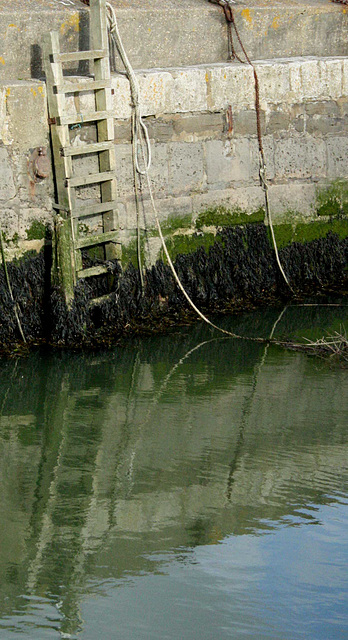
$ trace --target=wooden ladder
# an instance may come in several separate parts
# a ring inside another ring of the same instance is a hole
[[[104,260],[119,259],[121,250],[119,239],[116,192],[117,188],[115,171],[114,124],[109,57],[107,22],[105,0],[90,0],[90,22],[91,50],[64,53],[60,51],[59,36],[57,32],[51,32],[46,36],[44,52],[50,128],[53,154],[57,201],[53,207],[58,210],[56,223],[54,267],[65,296],[66,301],[69,307],[74,299],[74,287],[79,279],[105,274],[109,271],[104,263],[84,269],[81,250],[102,245]],[[63,64],[77,61],[88,61],[93,64],[94,75],[75,82],[63,74]],[[76,146],[71,144],[71,128],[83,127],[84,123],[96,125],[97,142],[80,144]],[[98,172],[77,174],[74,167],[74,160],[92,154],[98,157]],[[85,205],[76,196],[76,189],[88,185],[100,185],[100,197],[96,203]],[[101,233],[80,236],[81,220],[98,215],[102,226]],[[87,91],[92,93],[94,100],[94,107],[90,113],[80,113],[80,94]],[[73,94],[76,113],[71,114],[67,108],[66,94]]]

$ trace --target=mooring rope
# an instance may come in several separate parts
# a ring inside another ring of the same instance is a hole
[[[21,337],[24,343],[26,343],[26,339],[23,331],[18,312],[17,304],[14,298],[11,285],[7,267],[4,246],[3,232],[0,229],[0,248],[5,278],[9,294],[13,307],[14,314]]]
[[[293,292],[293,290],[286,275],[280,260],[278,249],[274,232],[269,196],[268,185],[266,173],[266,165],[262,139],[260,102],[259,81],[256,69],[245,48],[236,25],[232,5],[235,4],[233,0],[211,0],[209,1],[222,7],[228,27],[229,60],[235,59],[242,63],[244,62],[235,52],[233,41],[232,28],[233,27],[238,41],[247,63],[253,70],[255,93],[255,100],[256,122],[259,153],[259,174],[261,187],[264,192],[266,214],[271,233],[272,241],[278,266],[281,273],[289,289]]]
[[[133,132],[133,159],[137,173],[145,177],[149,193],[151,205],[162,246],[170,268],[177,284],[180,290],[191,307],[200,318],[207,324],[214,329],[230,337],[238,339],[248,340],[261,343],[271,343],[282,344],[281,342],[267,338],[243,336],[234,333],[218,326],[208,319],[195,304],[185,289],[178,275],[171,258],[164,238],[150,180],[149,172],[151,164],[151,147],[147,128],[142,118],[140,99],[140,89],[133,69],[129,61],[123,45],[117,24],[116,14],[110,3],[106,3],[110,35],[119,53],[126,70],[126,72],[130,85],[131,98],[134,117],[132,126]],[[138,152],[139,146],[142,154],[144,169],[140,169],[138,159]],[[136,199],[140,197],[136,189]]]

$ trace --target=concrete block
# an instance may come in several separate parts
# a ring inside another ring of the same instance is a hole
[[[281,180],[293,178],[301,178],[326,177],[326,147],[324,141],[308,136],[296,137],[275,141],[275,178]]]
[[[290,83],[289,98],[292,102],[301,100],[303,96],[302,75],[301,71],[303,62],[303,60],[291,60],[289,63],[289,81]]]
[[[146,126],[147,124],[150,139],[156,142],[168,142],[173,140],[174,134],[174,118],[170,116],[163,115],[162,117],[150,117],[146,119]],[[181,120],[181,116],[177,116],[180,120]]]
[[[325,100],[323,101],[316,101],[305,103],[306,121],[306,131],[310,134],[326,135],[337,134],[341,132],[344,134],[346,131],[346,123],[342,117],[338,103],[332,100]]]
[[[115,144],[116,170],[118,194],[122,200],[122,196],[128,195],[132,191],[134,182],[132,164],[132,149],[130,144]]]
[[[343,135],[347,132],[347,124],[343,118],[338,117],[334,115],[323,116],[315,115],[307,118],[306,123],[306,129],[307,133],[314,135],[320,135],[324,136],[329,135],[336,135],[340,133]]]
[[[1,228],[4,234],[5,238],[11,240],[15,236],[19,236],[19,207],[17,206],[13,208],[6,208],[1,210],[0,218]]]
[[[289,183],[286,185],[269,185],[269,196],[272,215],[272,219],[276,223],[284,222],[289,223],[296,221],[297,215],[308,217],[313,213],[316,196],[317,185],[313,183],[303,184]]]
[[[45,225],[52,226],[52,212],[45,211],[41,208],[37,207],[20,206],[18,220],[18,231],[21,238],[27,239],[27,230],[29,230],[32,223],[35,222],[41,222]]]
[[[295,104],[290,107],[290,114],[291,128],[300,133],[303,133],[305,130],[305,125],[306,119],[305,108],[304,104]]]
[[[348,116],[348,96],[343,96],[337,100],[337,104],[339,111],[339,113],[341,117],[345,117]]]
[[[235,182],[248,181],[250,177],[250,156],[249,141],[246,139],[238,139],[234,140],[228,140],[225,142],[217,140],[205,142],[206,157],[207,181],[208,185],[227,185]]]
[[[7,134],[7,139],[5,144],[10,144],[17,148],[26,149],[33,148],[39,146],[48,146],[47,106],[45,85],[38,83],[19,82],[7,87],[5,94],[6,102]]]
[[[272,136],[265,136],[262,141],[265,159],[267,178],[269,180],[273,180],[275,176],[275,165],[274,161],[275,149],[275,144],[274,140]],[[259,155],[259,148],[258,141],[254,139],[250,141],[250,151],[251,155],[250,164],[250,178],[255,182],[259,182],[259,170],[260,166]]]
[[[247,109],[245,110],[238,111],[235,113],[232,112],[233,124],[233,135],[248,136],[257,136],[257,132],[256,109]],[[261,129],[262,134],[266,133],[265,132],[265,126],[266,118],[264,110],[260,111]]]
[[[145,73],[138,72],[137,77],[139,84],[141,100],[141,111],[144,116],[149,115],[154,115],[164,113],[173,112],[172,99],[175,92],[173,78],[172,74],[167,71],[158,70]],[[189,88],[184,84],[184,91]]]
[[[343,59],[328,59],[319,61],[319,66],[322,77],[325,77],[326,90],[330,98],[334,100],[338,98],[342,95],[343,73]]]
[[[131,143],[131,119],[126,119],[124,120],[115,120],[115,125],[114,129],[115,141],[117,144],[124,143]]]
[[[267,124],[265,130],[266,135],[275,134],[286,131],[288,130],[290,123],[290,114],[288,111],[280,110],[275,110],[268,113]]]
[[[348,178],[348,136],[344,136],[330,138],[327,142],[328,162],[328,178]]]
[[[73,176],[86,175],[96,173],[98,173],[99,169],[99,165],[98,158],[97,154],[91,154],[87,155],[79,156],[73,158],[72,162],[73,168]]]
[[[160,198],[156,199],[156,209],[161,222],[165,222],[170,215],[171,219],[186,216],[192,212],[192,198],[189,196],[181,196],[173,198]],[[141,205],[140,220],[140,225],[142,229],[152,229],[156,227],[155,219],[150,201],[146,193],[144,193],[144,198]],[[126,229],[136,229],[137,225],[136,218],[136,212],[134,198],[128,198],[126,204]]]
[[[304,99],[316,99],[314,100],[336,98],[340,96],[342,92],[342,60],[311,60],[304,60],[301,68],[302,78],[303,95]]]
[[[343,59],[342,60],[342,95],[344,96],[348,96],[348,57]]]
[[[0,146],[0,200],[7,201],[15,197],[16,191],[11,164],[8,152],[6,148]]]
[[[196,190],[201,190],[204,184],[204,170],[203,161],[204,159],[202,143],[179,143],[171,143],[168,145],[169,167],[169,180],[168,184],[169,192],[179,194],[190,191]]]
[[[229,209],[241,208],[243,210],[248,210],[248,198],[247,187],[241,188],[211,190],[207,193],[195,194],[192,197],[192,205],[194,213],[194,220],[198,214],[205,210],[219,206],[223,206]]]
[[[318,101],[306,102],[304,105],[305,111],[308,116],[318,116],[316,115],[325,116],[339,116],[339,109],[338,105],[335,101],[329,100],[322,100]]]
[[[260,94],[260,101],[261,105],[266,105],[270,103],[274,104],[278,104],[287,100],[290,93],[290,71],[288,65],[275,62],[273,64],[265,63],[258,63],[256,67],[259,80]]]
[[[152,144],[152,160],[149,174],[151,186],[152,187],[155,198],[163,197],[167,194],[169,178],[168,161],[171,152],[168,148],[168,145],[161,143],[161,144]],[[143,191],[147,194],[148,189],[146,179],[145,177],[143,180]],[[130,186],[132,189],[132,184]]]
[[[116,173],[119,197],[121,198],[130,196],[134,198],[134,180],[132,162],[132,149],[130,144],[128,145],[121,144],[115,146],[116,163]],[[157,198],[166,193],[168,189],[168,155],[167,145],[163,144],[152,145],[152,161],[149,173],[150,180],[154,195]],[[142,176],[141,181],[143,188],[144,197],[148,197],[147,192],[148,190],[146,178]],[[139,156],[141,169],[143,165],[142,156]]]
[[[135,4],[133,0],[112,0],[117,16],[119,29],[127,52],[134,68],[181,67],[227,61],[226,23],[221,8],[200,0],[155,0]],[[281,4],[252,0],[247,5],[236,5],[234,10],[236,22],[242,38],[251,59],[256,60],[295,56],[334,56],[347,54],[348,39],[344,9],[331,3],[307,0],[304,6],[293,0]],[[59,30],[63,51],[88,48],[89,30],[89,9],[78,0],[41,0],[37,1],[0,0],[0,30],[3,35],[0,45],[0,73],[3,78],[17,78],[42,77],[42,34],[52,30]]]
[[[253,73],[250,66],[232,63],[228,66],[224,65],[215,65],[207,68],[205,77],[207,86],[207,106],[209,111],[218,111],[225,110],[230,104],[234,106],[240,105],[254,107],[254,88]]]
[[[173,120],[173,132],[176,139],[184,141],[193,141],[215,138],[220,138],[223,136],[225,124],[225,118],[223,113],[199,113],[197,114],[190,114],[176,115]]]
[[[162,247],[162,243],[160,238],[154,237],[146,237],[145,244],[145,261],[148,268],[152,265],[154,265],[159,258]]]
[[[131,103],[130,86],[127,78],[123,76],[118,75],[112,77],[112,87],[114,91],[113,100],[113,108],[116,118],[123,119],[127,119],[131,117],[132,110]]]
[[[189,68],[178,71],[172,71],[172,84],[167,99],[166,112],[176,113],[195,112],[206,111],[207,107],[207,85],[205,81],[205,68]]]

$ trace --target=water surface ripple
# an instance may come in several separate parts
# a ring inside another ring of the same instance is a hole
[[[348,638],[347,612],[348,504],[347,371],[302,354],[248,342],[219,338],[201,325],[165,336],[138,340],[109,352],[82,354],[33,354],[27,358],[2,362],[0,385],[0,638],[11,640],[73,639],[206,640],[244,639],[329,640]],[[347,308],[287,308],[276,327],[276,336],[320,336],[327,330],[337,330],[347,319]],[[230,330],[269,336],[282,310],[269,310],[220,320]]]

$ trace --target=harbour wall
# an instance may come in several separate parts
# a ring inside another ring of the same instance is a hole
[[[168,250],[193,301],[206,310],[232,308],[290,294],[279,274],[267,228],[264,196],[259,177],[259,155],[255,103],[255,83],[252,66],[228,60],[226,22],[221,8],[204,0],[152,0],[141,4],[128,0],[111,0],[117,15],[120,31],[139,82],[143,120],[148,128],[152,151],[150,180]],[[18,0],[0,0],[0,26],[5,36],[0,43],[0,222],[11,281],[26,335],[35,340],[50,339],[55,343],[76,345],[111,327],[115,335],[126,327],[137,330],[157,314],[163,317],[186,309],[163,259],[164,255],[145,179],[140,183],[140,214],[137,222],[131,143],[131,100],[129,84],[117,55],[112,75],[117,187],[117,210],[114,221],[122,247],[122,270],[116,262],[100,284],[78,282],[75,305],[69,316],[51,289],[50,275],[55,193],[53,166],[47,177],[34,175],[33,166],[39,149],[51,156],[42,42],[46,31],[58,29],[62,51],[89,49],[89,9],[78,0],[30,0],[24,5]],[[275,236],[284,267],[296,292],[312,291],[346,282],[348,257],[348,50],[347,7],[324,0],[307,0],[306,5],[295,0],[264,5],[258,0],[234,8],[236,26],[258,74],[260,94],[260,121]],[[19,339],[6,279],[1,272],[0,343],[6,347]],[[67,98],[68,114],[94,112],[93,95],[83,91],[78,103],[70,93]],[[82,122],[69,131],[74,146],[97,140],[95,127]],[[74,156],[74,175],[98,172],[96,156]],[[76,190],[80,206],[98,201],[99,188],[90,185]],[[110,277],[113,282],[111,301],[96,313],[87,308],[87,298],[99,298],[109,291]],[[82,82],[90,77],[88,64],[68,67],[69,82]],[[103,219],[84,217],[78,234],[98,232]],[[147,295],[142,296],[137,267],[137,224]],[[87,256],[91,267],[101,258],[96,252]],[[234,39],[237,55],[241,55],[240,45]],[[17,262],[24,254],[31,259]]]
[[[181,226],[185,234],[197,232],[197,221],[202,213],[221,207],[218,218],[210,217],[208,226],[221,224],[221,214],[228,212],[249,216],[258,212],[257,222],[263,217],[264,195],[259,183],[254,81],[251,67],[237,63],[216,63],[192,67],[137,71],[142,97],[142,106],[152,145],[151,181],[160,217],[166,228],[178,234]],[[271,205],[275,225],[289,225],[286,238],[294,239],[302,222],[318,223],[320,227],[329,220],[341,233],[345,232],[348,207],[348,58],[343,57],[299,58],[258,61],[256,65],[260,86],[261,122]],[[30,157],[36,147],[49,147],[45,83],[36,79],[4,83],[1,89],[0,110],[0,187],[1,223],[6,238],[9,257],[30,249],[40,249],[45,233],[45,225],[52,225],[54,192],[53,177],[33,183],[30,174]],[[131,154],[131,105],[128,81],[123,75],[115,74],[112,79],[115,117],[115,141],[118,187],[118,211],[121,242],[127,248],[134,240],[136,220]],[[149,196],[144,184],[141,226],[149,262],[153,262],[160,253],[160,241],[156,236]],[[84,125],[73,133],[73,145],[95,139],[93,127]],[[80,197],[88,203],[95,197],[94,187],[90,187],[80,191]],[[86,92],[81,99],[81,110],[90,110],[92,97]],[[73,113],[76,107],[72,97],[68,108]],[[93,161],[83,159],[89,166],[93,172]]]

